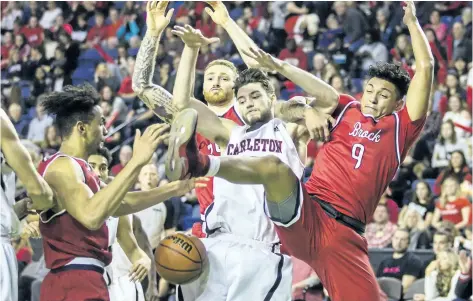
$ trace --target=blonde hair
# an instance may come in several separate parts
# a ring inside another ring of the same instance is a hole
[[[456,254],[454,252],[450,251],[443,251],[439,253],[439,255],[444,253],[448,256],[448,260],[451,264],[450,268],[447,270],[443,270],[439,269],[437,276],[436,286],[440,296],[442,297],[446,297],[450,291],[451,281],[457,269],[458,263],[458,258]]]
[[[218,59],[209,63],[206,67],[204,71],[205,72],[211,67],[213,66],[220,65],[230,68],[233,71],[236,77],[238,74],[238,70],[235,65],[231,62],[227,60],[222,59]]]

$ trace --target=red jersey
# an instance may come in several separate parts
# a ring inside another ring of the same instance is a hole
[[[444,207],[437,201],[436,206],[440,211],[442,221],[447,221],[451,222],[455,225],[459,223],[463,220],[462,211],[464,207],[470,208],[470,211],[468,224],[471,225],[472,223],[472,217],[471,212],[472,204],[465,198],[458,198],[451,202],[447,202]]]
[[[212,203],[214,198],[213,191],[213,177],[207,182],[207,186],[203,188],[195,188],[200,208],[201,215],[203,215],[207,207]],[[202,154],[216,156],[220,156],[220,149],[218,145],[212,142],[199,134],[197,134],[196,137],[197,145],[199,150]],[[234,121],[237,125],[243,125],[244,123],[239,115],[236,110],[234,104],[227,112],[219,117],[227,119]],[[201,229],[200,225],[194,225],[192,233],[197,236],[202,237],[201,233]]]
[[[65,265],[77,257],[84,257],[96,259],[107,265],[112,261],[112,254],[108,251],[109,239],[108,229],[105,222],[99,230],[89,230],[80,223],[65,210],[55,213],[50,210],[41,212],[40,230],[43,237],[43,246],[44,250],[46,267],[50,269],[58,268]],[[84,183],[95,193],[100,190],[100,183],[98,178],[92,170],[87,162],[79,158],[70,157],[59,152],[43,160],[38,167],[39,172],[43,177],[48,167],[57,157],[68,157],[75,162],[82,171]]]
[[[333,115],[337,119],[331,134],[331,140],[323,145],[316,158],[312,173],[306,185],[307,191],[321,199],[330,203],[341,212],[365,223],[371,218],[383,193],[395,175],[408,150],[418,137],[425,123],[425,117],[415,121],[411,121],[406,108],[377,120],[371,116],[362,114],[360,103],[348,95],[340,95],[339,104]]]

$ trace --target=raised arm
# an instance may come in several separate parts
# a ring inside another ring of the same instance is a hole
[[[153,84],[152,80],[154,73],[157,52],[161,35],[164,30],[169,23],[174,9],[169,10],[165,15],[167,5],[169,1],[151,1],[147,3],[147,31],[138,52],[132,79],[132,86],[133,90],[142,101],[158,116],[168,123],[172,122],[173,116],[177,111],[172,104],[172,96],[162,87]]]
[[[133,156],[126,166],[108,186],[94,194],[88,186],[84,183],[82,170],[68,157],[61,157],[55,160],[49,167],[44,177],[47,182],[55,192],[58,203],[58,210],[64,209],[85,227],[91,230],[99,229],[108,217],[112,215],[120,206],[123,199],[128,191],[135,183],[142,166],[148,163],[157,147],[160,143],[168,137],[161,134],[170,127],[166,125],[159,124],[148,127],[142,136],[138,132],[135,138]],[[75,196],[72,202],[71,196]]]
[[[415,121],[424,117],[428,110],[428,104],[433,82],[434,60],[429,43],[415,15],[415,7],[413,1],[406,1],[406,5],[404,8],[405,14],[403,20],[409,31],[411,38],[412,46],[414,54],[416,67],[416,71],[407,93],[406,100],[407,111],[411,120]]]
[[[255,68],[259,67],[259,63],[252,58],[246,55],[243,50],[257,47],[253,40],[241,29],[235,21],[230,18],[228,11],[222,1],[206,1],[212,8],[205,8],[205,10],[216,24],[222,26],[227,32],[237,48],[242,58],[246,65],[250,68]]]
[[[279,73],[283,75],[305,91],[310,96],[315,97],[315,101],[312,101],[311,105],[323,113],[330,114],[335,110],[338,104],[339,96],[338,92],[332,87],[310,73],[281,60],[274,57],[258,48],[250,48],[250,49],[241,50],[258,62],[259,66]]]
[[[25,187],[27,192],[33,203],[33,209],[43,210],[53,207],[53,193],[51,189],[44,179],[38,174],[34,166],[31,158],[28,152],[21,142],[17,134],[13,125],[4,110],[0,108],[1,132],[1,149],[9,166],[12,168]]]

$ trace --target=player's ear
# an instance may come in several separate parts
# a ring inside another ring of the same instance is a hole
[[[401,110],[403,107],[405,103],[402,99],[400,99],[396,101],[396,105],[395,110],[396,112]]]
[[[78,121],[76,124],[76,127],[81,135],[85,134],[86,130],[86,126],[85,125],[82,121]]]

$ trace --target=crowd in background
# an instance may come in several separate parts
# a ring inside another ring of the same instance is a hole
[[[462,273],[471,273],[471,261],[464,251],[471,251],[472,202],[471,147],[472,121],[472,15],[471,2],[417,2],[417,18],[424,29],[435,59],[435,79],[425,128],[380,202],[365,235],[370,249],[393,248],[393,253],[382,260],[375,271],[378,277],[389,277],[401,280],[405,292],[418,279],[424,279],[424,296],[417,295],[418,300],[451,300],[460,296],[455,290],[465,277]],[[131,159],[132,133],[160,120],[139,101],[131,87],[131,77],[140,43],[146,31],[145,2],[70,1],[66,2],[1,2],[1,63],[1,103],[36,162],[57,151],[61,142],[52,116],[47,116],[40,107],[43,93],[60,90],[67,85],[88,82],[96,87],[102,97],[100,104],[106,118],[106,125],[111,134],[105,144],[114,153],[109,172],[114,177]],[[350,94],[360,99],[369,66],[378,61],[399,63],[413,76],[416,68],[414,56],[407,29],[402,23],[403,11],[399,2],[252,2],[225,2],[232,18],[262,49],[283,60],[309,71],[331,85],[340,93]],[[206,65],[214,59],[228,59],[241,69],[244,64],[228,34],[213,22],[205,11],[205,2],[174,1],[169,4],[176,9],[172,24],[189,24],[201,30],[206,37],[220,37],[220,43],[202,47],[197,62],[198,72],[194,94],[202,100],[202,74]],[[172,92],[183,45],[182,41],[171,33],[171,25],[163,35],[157,56],[153,81]],[[44,278],[44,267],[31,265],[39,260],[35,253],[42,253],[40,243],[25,238],[15,241],[18,260],[24,269],[21,274],[34,279],[20,289],[20,300],[36,300],[34,280]],[[165,231],[188,230],[200,217],[194,193],[165,202],[167,215],[163,222]],[[143,171],[136,189],[156,187],[166,182],[162,162],[166,149],[159,149],[154,160],[155,167]],[[322,297],[312,290],[305,291],[307,279],[318,278],[298,260],[294,269],[294,297],[317,301]],[[301,89],[275,73],[272,78],[279,99],[305,94]],[[321,143],[310,141],[307,168],[309,174]],[[429,258],[422,260],[415,254],[420,250],[432,250]],[[164,301],[170,288],[160,292]],[[20,185],[18,199],[23,197]]]

